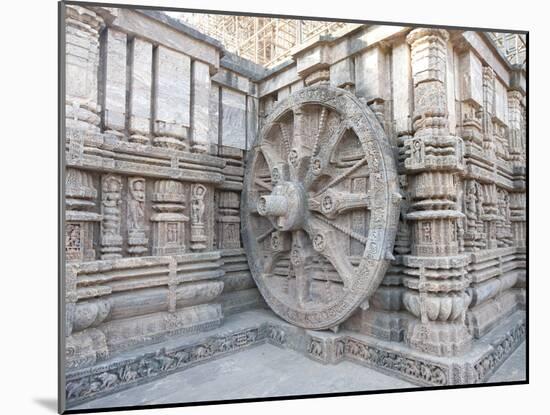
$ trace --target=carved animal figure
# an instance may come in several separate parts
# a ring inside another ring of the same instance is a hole
[[[318,357],[322,356],[323,352],[322,344],[320,342],[316,341],[312,341],[309,346],[308,351],[311,354]]]
[[[199,358],[199,359],[207,357],[210,353],[209,348],[205,346],[201,345],[200,347],[199,345],[195,351],[196,356]]]
[[[180,351],[179,351],[175,354],[176,360],[176,366],[180,366],[182,363],[186,363],[189,361],[190,357],[190,353],[184,350]]]
[[[137,371],[132,368],[132,366],[126,366],[123,370],[121,375],[120,378],[125,382],[131,382],[137,379],[138,375]]]
[[[66,392],[67,400],[69,400],[80,397],[86,389],[88,385],[88,378],[83,378],[75,381],[69,382],[68,382],[66,386]]]
[[[340,341],[336,343],[336,357],[340,357],[343,356],[344,353],[345,343],[341,341]]]
[[[257,332],[255,331],[250,331],[246,333],[247,342],[252,343],[256,340],[257,336]]]
[[[119,380],[117,375],[112,373],[106,372],[104,372],[97,376],[97,378],[101,383],[101,389],[104,389],[113,387],[118,381]]]
[[[230,350],[233,346],[232,342],[230,338],[223,338],[219,346],[219,350],[222,352],[224,352]]]
[[[172,367],[175,362],[175,360],[163,354],[158,354],[156,358],[156,359],[159,363],[161,371],[165,371],[170,369]]]

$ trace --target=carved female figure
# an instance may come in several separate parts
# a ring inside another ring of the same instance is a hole
[[[204,196],[206,192],[206,188],[201,185],[195,185],[193,192],[193,197],[191,209],[192,210],[191,215],[192,224],[202,224],[202,220],[205,207],[204,200]]]
[[[104,235],[119,235],[120,231],[120,197],[121,183],[120,178],[110,175],[104,179],[103,188],[103,198],[102,202],[103,206],[103,212],[104,218],[102,230]]]
[[[143,230],[145,226],[144,219],[145,191],[145,184],[143,179],[131,179],[129,188],[130,198],[128,204],[129,213],[128,214],[128,230]]]

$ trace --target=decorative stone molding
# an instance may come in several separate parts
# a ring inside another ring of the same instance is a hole
[[[235,192],[218,192],[218,214],[217,218],[218,224],[218,247],[221,249],[235,249],[241,247],[240,236],[240,218],[239,214],[240,204],[240,195]]]
[[[186,196],[184,192],[184,187],[181,182],[173,180],[159,180],[155,182],[154,191],[152,195],[153,209],[155,212],[150,219],[153,224],[153,255],[172,255],[181,254],[186,251],[186,242],[185,231],[186,223],[190,218],[184,214],[185,208]]]
[[[66,126],[92,132],[99,132],[101,107],[98,102],[98,75],[100,50],[99,33],[104,24],[103,18],[91,9],[74,5],[66,5],[65,9],[66,37],[66,95],[65,100]]]
[[[406,157],[404,165],[409,177],[410,211],[405,218],[410,221],[413,235],[411,253],[403,258],[406,277],[403,282],[408,289],[403,296],[404,306],[419,320],[409,323],[405,338],[408,345],[420,351],[438,355],[453,355],[462,353],[469,348],[471,337],[465,325],[465,316],[470,300],[466,292],[469,282],[466,269],[469,257],[459,255],[460,245],[459,241],[460,225],[465,215],[457,209],[458,173],[463,170],[463,144],[460,138],[449,135],[449,126],[447,106],[446,71],[448,34],[445,30],[418,28],[409,33],[406,40],[411,46],[412,71],[414,90],[414,115],[413,119],[414,137],[405,141]]]
[[[66,399],[72,406],[108,393],[112,393],[164,375],[191,367],[199,363],[242,350],[264,342],[266,337],[265,327],[255,327],[220,335],[211,336],[197,343],[169,349],[163,348],[157,351],[122,360],[107,366],[99,366],[70,373],[67,377],[66,390]]]
[[[65,233],[65,255],[67,261],[73,261],[94,260],[96,255],[93,244],[93,233],[94,223],[101,222],[101,215],[94,211],[97,207],[97,192],[94,186],[92,176],[90,173],[80,170],[70,168],[66,170],[65,201],[66,210],[65,215],[66,226]]]

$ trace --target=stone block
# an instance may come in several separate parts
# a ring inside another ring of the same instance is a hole
[[[194,150],[198,152],[208,152],[210,118],[209,114],[210,106],[210,93],[211,83],[208,65],[198,61],[194,61],[192,66],[193,70],[193,84],[192,129],[192,138]]]
[[[356,95],[360,97],[365,98],[367,102],[377,99],[387,100],[390,98],[389,93],[389,82],[388,69],[386,63],[386,56],[380,47],[374,47],[357,56],[355,62],[355,73]]]
[[[295,56],[297,64],[296,65],[299,76],[303,78],[312,73],[320,69],[327,68],[330,63],[330,50],[327,44],[321,43],[311,48],[301,52]]]
[[[132,50],[133,54],[132,59],[131,84],[131,99],[130,106],[131,110],[130,119],[130,132],[132,141],[144,143],[148,143],[148,137],[151,132],[151,102],[152,80],[152,44],[139,38],[134,38],[132,46]]]
[[[330,85],[338,87],[343,87],[347,85],[355,85],[355,73],[354,60],[351,58],[347,58],[330,66]]]
[[[219,126],[220,88],[216,85],[211,85],[209,93],[209,119],[208,138],[211,145],[218,145],[219,137]]]
[[[191,78],[190,57],[163,46],[158,46],[155,56],[155,60],[154,64],[156,77],[155,82],[155,115],[154,126],[156,135],[179,138],[187,138],[188,131],[187,130],[190,125],[190,90]]]
[[[222,144],[225,146],[229,146],[244,149],[246,148],[246,95],[223,87],[222,94]]]
[[[505,85],[497,78],[495,79],[494,104],[495,105],[494,112],[494,117],[499,120],[499,122],[507,126],[509,122],[508,115],[508,102],[507,89]]]
[[[396,45],[392,50],[392,77],[393,105],[395,124],[395,130],[398,135],[405,134],[409,134],[412,130],[411,116],[412,100],[412,78],[410,60],[411,58],[409,45],[404,41]]]
[[[105,41],[106,54],[105,63],[105,78],[104,105],[104,125],[107,130],[113,130],[119,133],[125,129],[126,106],[126,66],[127,38],[126,34],[112,29],[107,29]]]
[[[459,55],[459,66],[458,70],[461,77],[460,81],[461,99],[465,101],[470,101],[474,103],[478,106],[483,106],[483,71],[482,64],[478,57],[470,50],[469,50]]]

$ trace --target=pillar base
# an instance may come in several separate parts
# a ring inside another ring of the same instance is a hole
[[[457,356],[464,353],[470,349],[472,337],[465,326],[462,322],[451,323],[447,322],[433,322],[423,323],[418,321],[417,323],[411,322],[408,328],[405,338],[406,343],[413,349],[438,356]]]

